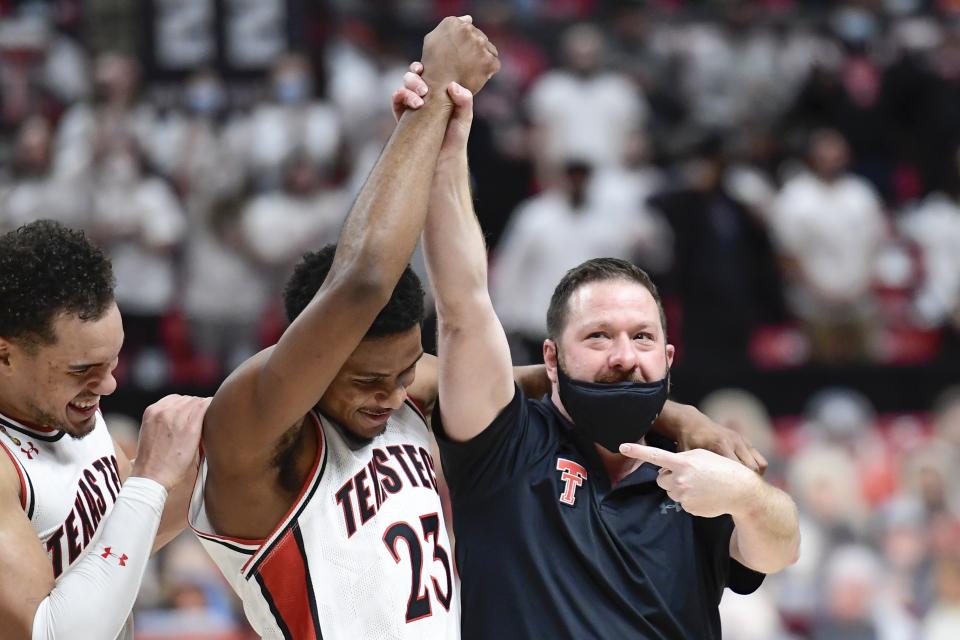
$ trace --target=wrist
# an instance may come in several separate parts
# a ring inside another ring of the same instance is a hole
[[[737,487],[732,498],[729,511],[735,521],[748,521],[753,519],[758,510],[762,509],[762,494],[764,490],[764,483],[760,476],[739,464],[735,464],[739,474]]]
[[[435,176],[439,178],[445,178],[460,179],[465,174],[469,174],[469,170],[466,146],[461,147],[463,148],[455,149],[442,148],[438,156],[435,172]]]
[[[424,103],[420,110],[428,106],[433,105],[434,107],[441,106],[453,107],[453,103],[447,91],[447,88],[451,81],[450,80],[444,81],[429,78],[425,74],[422,78],[428,88],[426,95],[422,96]]]
[[[148,481],[156,484],[162,487],[167,491],[171,490],[171,485],[166,481],[165,474],[161,473],[154,469],[147,468],[147,465],[139,465],[134,462],[128,480],[136,479],[139,481]]]

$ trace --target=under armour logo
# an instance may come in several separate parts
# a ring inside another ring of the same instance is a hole
[[[28,449],[21,447],[21,451],[28,456],[28,459],[33,460],[34,454],[38,454],[39,452],[38,450],[32,442],[28,441],[27,443],[30,449]]]
[[[556,465],[556,469],[561,472],[561,478],[565,483],[564,490],[559,499],[563,504],[574,505],[576,500],[575,493],[577,488],[580,487],[587,478],[587,472],[583,466],[570,460],[563,458],[558,458]]]
[[[663,501],[660,506],[660,514],[665,515],[669,509],[673,509],[678,513],[683,511],[682,505],[674,501],[668,499]]]
[[[100,556],[105,559],[109,557],[113,557],[118,559],[119,566],[126,566],[126,561],[130,558],[125,554],[118,555],[112,552],[112,547],[104,547],[104,551]]]

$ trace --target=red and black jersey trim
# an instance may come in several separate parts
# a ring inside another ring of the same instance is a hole
[[[29,475],[26,469],[13,454],[6,445],[0,442],[0,446],[10,459],[19,476],[21,496],[21,506],[26,514],[28,519],[32,519],[35,507],[35,492]]]
[[[319,616],[315,594],[312,586],[312,578],[310,572],[308,556],[306,552],[302,534],[298,526],[294,530],[294,536],[296,540],[298,549],[303,559],[303,563],[307,585],[311,585],[307,590],[308,600],[312,617],[315,622],[315,632],[318,640],[322,640],[322,634],[319,624]]]
[[[260,543],[254,554],[241,569],[241,575],[248,580],[256,572],[263,561],[269,556],[280,541],[284,539],[290,529],[297,525],[300,516],[310,502],[319,486],[326,467],[329,453],[321,419],[316,413],[311,413],[316,425],[318,437],[318,448],[317,457],[300,493],[290,510],[278,524],[277,528],[262,541],[255,541]]]
[[[7,428],[12,429],[24,435],[46,442],[56,442],[64,437],[65,432],[60,430],[53,430],[45,431],[37,430],[15,423],[0,415],[0,424]]]
[[[23,468],[23,473],[29,488],[29,494],[26,511],[28,519],[32,519],[34,513],[35,503],[35,492],[29,474],[25,468]]]
[[[195,535],[204,540],[210,542],[215,543],[233,551],[251,556],[256,553],[256,549],[242,547],[231,543],[226,539],[215,537],[193,529]]]
[[[269,609],[283,636],[284,640],[295,640],[295,639],[286,623],[262,577],[256,574],[256,580],[260,587],[261,592],[264,599],[267,604]]]
[[[319,471],[314,478],[313,484],[295,512],[289,518],[285,527],[276,534],[272,535],[273,540],[264,548],[257,550],[256,555],[260,556],[253,564],[245,569],[247,579],[249,580],[252,575],[256,574],[261,565],[271,554],[277,545],[285,538],[288,531],[295,528],[299,535],[299,527],[298,518],[310,502],[320,484],[319,480],[322,476],[325,469],[327,459],[325,451],[323,461]]]
[[[264,599],[283,637],[290,640],[322,640],[323,636],[320,628],[318,611],[310,573],[309,562],[299,524],[295,524],[281,536],[266,560],[254,575]]]
[[[258,563],[271,552],[269,551],[296,520],[316,490],[326,465],[327,455],[327,448],[325,436],[320,418],[312,411],[310,415],[314,422],[318,436],[318,450],[310,472],[297,498],[286,515],[282,518],[273,532],[263,539],[242,538],[217,534],[199,529],[190,521],[189,526],[197,536],[203,540],[215,543],[227,549],[249,556],[240,571],[241,576],[248,580],[256,567],[250,567],[252,561],[259,555]],[[191,500],[191,510],[194,505]]]
[[[409,406],[422,421],[429,431],[429,422],[423,411],[421,409],[417,402],[408,397],[405,399],[405,403]]]

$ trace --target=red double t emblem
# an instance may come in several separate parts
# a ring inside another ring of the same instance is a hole
[[[560,502],[573,506],[575,504],[577,488],[581,486],[587,478],[587,473],[585,468],[580,464],[564,458],[558,458],[556,466],[556,470],[561,471],[561,480],[565,482],[564,490],[559,498]]]

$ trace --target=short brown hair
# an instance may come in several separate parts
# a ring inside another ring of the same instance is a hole
[[[594,282],[619,279],[635,282],[645,287],[651,294],[657,305],[664,336],[666,338],[667,323],[662,303],[655,284],[645,271],[628,261],[616,258],[596,258],[587,261],[569,270],[554,289],[547,313],[547,326],[548,336],[556,341],[564,330],[568,315],[568,302],[573,293],[582,286]]]

